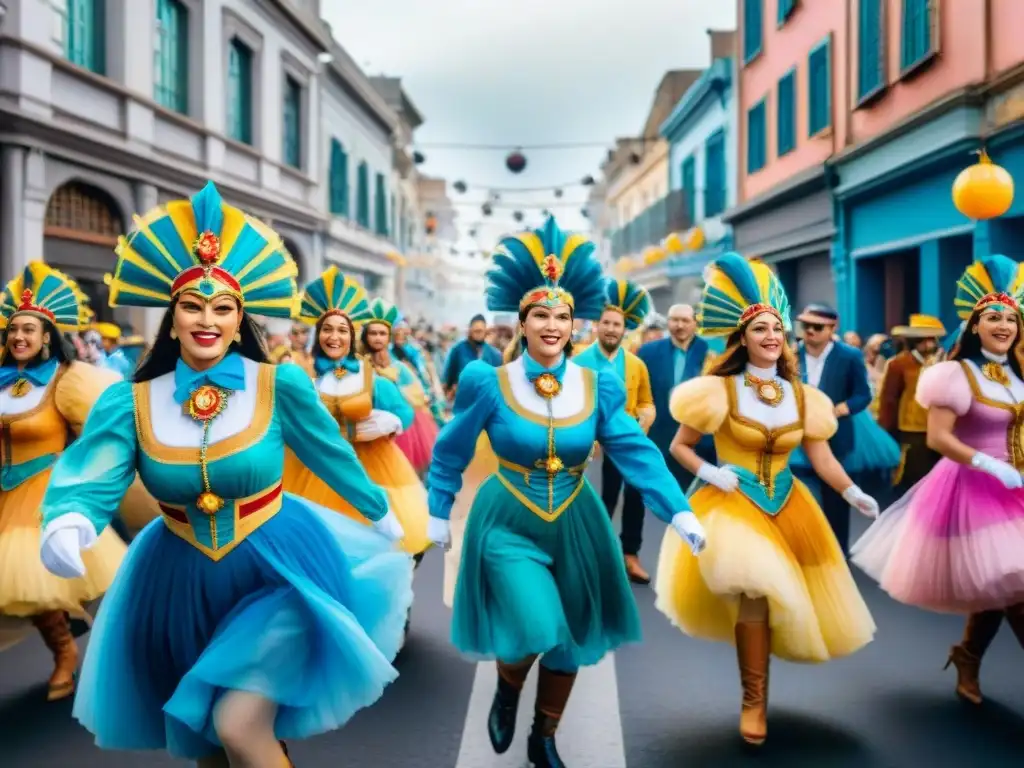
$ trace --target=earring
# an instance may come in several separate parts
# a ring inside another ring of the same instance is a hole
[[[172,327],[170,330],[169,335],[172,340],[176,340],[178,337],[176,330]]]
[[[41,353],[41,358],[45,361],[50,358],[50,351],[49,346],[43,346]]]
[[[240,332],[236,331],[236,332],[233,337],[233,342],[236,343],[241,343],[241,337]]]
[[[973,326],[971,329],[972,334],[977,335],[978,333],[978,326]]]

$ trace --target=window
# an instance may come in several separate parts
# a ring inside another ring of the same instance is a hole
[[[389,233],[387,204],[388,196],[384,175],[378,172],[375,177],[375,201],[374,224],[374,230],[376,234],[387,237]]]
[[[777,154],[780,158],[795,149],[796,143],[796,93],[795,70],[792,70],[781,78],[778,84],[777,111]]]
[[[253,55],[251,50],[237,38],[232,38],[229,44],[228,86],[227,91],[228,102],[227,109],[227,132],[231,139],[246,144],[253,144],[252,119],[252,83]]]
[[[72,63],[98,74],[105,74],[105,15],[104,0],[60,0],[53,4],[58,17],[56,22],[64,25],[62,32],[65,57]]]
[[[188,12],[180,0],[157,0],[156,7],[155,61],[154,66],[154,98],[160,105],[182,114],[188,113]]]
[[[858,32],[858,101],[862,100],[876,92],[883,86],[884,61],[883,57],[882,18],[882,0],[860,0],[859,5]]]
[[[744,63],[748,63],[760,53],[762,48],[763,22],[763,0],[743,0],[743,41]]]
[[[368,229],[370,225],[369,177],[369,170],[365,160],[359,164],[357,172],[357,204],[356,219],[357,223],[363,227]]]
[[[684,202],[686,209],[689,222],[694,222],[696,217],[695,205],[696,201],[695,160],[693,154],[683,160],[680,171],[680,187],[684,194]]]
[[[795,9],[797,4],[797,0],[778,0],[778,7],[777,22],[780,27],[784,24],[792,14]]]
[[[709,218],[718,215],[724,211],[726,206],[726,153],[725,134],[724,130],[718,130],[709,137],[705,146],[704,218]]]
[[[347,217],[349,213],[349,180],[348,157],[341,143],[336,139],[332,139],[329,172],[329,204],[331,214]]]
[[[766,166],[766,112],[765,101],[762,101],[750,109],[747,114],[747,173],[754,173]]]
[[[808,62],[808,136],[814,136],[831,125],[831,92],[830,47],[828,39],[811,51]]]
[[[286,75],[284,79],[283,128],[283,146],[282,151],[284,163],[297,169],[302,167],[302,86],[291,76]]]
[[[395,195],[391,193],[390,200],[390,223],[389,234],[400,237],[401,231],[398,224],[398,212]]]
[[[927,58],[934,52],[933,41],[933,27],[932,23],[933,3],[928,0],[903,0],[901,50],[901,69],[905,71],[920,63]]]

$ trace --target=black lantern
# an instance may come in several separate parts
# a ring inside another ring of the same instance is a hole
[[[482,214],[485,216],[490,216],[494,212],[490,203],[484,203],[481,207]]]
[[[474,238],[478,237],[477,236],[477,229],[475,228],[471,228],[468,233],[469,237]]]
[[[422,153],[418,151],[413,151],[412,157],[414,164],[419,165],[424,163],[426,159]]]
[[[581,184],[585,186],[591,186],[595,184],[595,181],[592,175],[587,175],[581,180]]]
[[[583,208],[582,210],[581,208],[580,214],[585,218],[589,218],[589,211],[587,208]]]
[[[563,195],[563,190],[559,188],[554,190],[554,196],[557,198],[561,198]]]
[[[461,180],[454,182],[453,186],[456,192],[462,194],[467,191],[467,185],[464,181]]]
[[[515,150],[507,155],[505,162],[508,170],[513,173],[519,174],[526,168],[527,162],[525,155],[519,150]]]
[[[517,222],[522,222],[524,217],[523,212],[517,210],[513,212],[513,219]]]
[[[541,213],[542,218],[547,219],[551,214],[549,210],[548,209],[544,209]]]

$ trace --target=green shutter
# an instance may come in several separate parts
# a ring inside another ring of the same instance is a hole
[[[359,163],[357,174],[357,208],[356,217],[357,223],[363,227],[368,229],[370,225],[369,173],[368,167],[365,161]]]
[[[387,217],[387,192],[384,175],[381,173],[377,173],[375,179],[375,203],[374,230],[378,235],[387,236],[389,232]]]
[[[811,51],[808,61],[808,135],[812,137],[831,125],[831,90],[830,45],[828,39]]]
[[[105,28],[106,24],[104,0],[67,0],[67,32],[65,42],[67,59],[75,64],[98,74],[105,74]]]
[[[901,36],[901,68],[905,70],[913,67],[932,53],[930,0],[904,0],[903,5]]]
[[[881,36],[882,4],[883,0],[861,0],[859,4],[858,31],[858,100],[863,99],[876,91],[883,86],[883,41]]]
[[[796,143],[796,114],[795,91],[795,72],[791,70],[781,78],[778,84],[777,113],[777,154],[780,158],[795,149]]]
[[[719,215],[725,208],[726,190],[726,177],[725,130],[719,129],[707,139],[705,146],[704,214],[704,219]]]
[[[695,179],[695,159],[692,154],[683,160],[680,171],[681,179],[681,188],[685,195],[685,199],[684,203],[687,211],[688,221],[692,225],[696,218],[696,197],[697,193]]]
[[[302,127],[301,122],[302,100],[302,86],[290,76],[285,76],[284,84],[283,125],[283,159],[286,164],[297,169],[302,167]]]
[[[766,165],[766,113],[765,102],[763,100],[748,111],[747,120],[747,173],[755,173]]]
[[[348,217],[349,212],[348,159],[343,147],[337,139],[331,139],[331,150],[329,180],[330,210],[332,214]]]
[[[229,45],[229,52],[227,130],[230,138],[241,143],[252,144],[252,53],[239,39],[233,38]]]
[[[797,4],[797,0],[778,0],[777,17],[778,26],[782,26],[786,22],[795,9]]]
[[[154,98],[162,106],[182,114],[188,114],[188,11],[179,0],[157,0],[156,17],[154,84]]]
[[[748,63],[761,52],[763,32],[763,0],[743,0],[743,41],[744,63]]]

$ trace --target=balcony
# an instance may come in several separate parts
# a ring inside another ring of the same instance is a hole
[[[673,191],[650,206],[626,226],[614,232],[612,236],[612,259],[614,260],[641,252],[646,247],[659,244],[669,233],[685,231],[694,225],[693,210],[686,191],[681,189]]]

